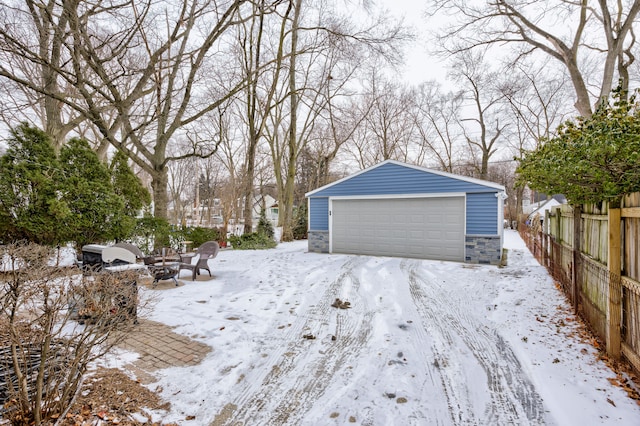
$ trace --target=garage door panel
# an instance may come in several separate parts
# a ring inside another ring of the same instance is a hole
[[[424,222],[425,218],[424,219],[424,215],[412,214],[411,217],[411,223],[415,223],[419,224]]]
[[[425,232],[422,230],[412,230],[409,236],[412,239],[417,239],[421,240],[425,238]]]
[[[448,240],[456,238],[460,235],[458,234],[460,233],[456,232],[449,231],[448,233],[447,231],[444,237],[444,238]]]
[[[343,200],[332,200],[332,218],[331,241],[333,252],[437,259],[462,261],[464,257],[464,197],[432,198]]]
[[[443,234],[442,231],[436,230],[430,230],[432,231],[427,231],[427,238],[430,239],[445,239]]]
[[[386,239],[390,239],[394,237],[394,234],[392,230],[379,230],[378,233],[379,237],[382,238]]]

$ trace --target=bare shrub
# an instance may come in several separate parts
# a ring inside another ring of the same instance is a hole
[[[29,243],[0,246],[0,399],[4,417],[16,425],[38,425],[52,423],[65,415],[75,398],[89,364],[106,353],[125,336],[137,320],[137,275],[131,272],[113,273],[107,271],[84,276],[77,268],[52,265],[50,259],[54,258],[52,249]]]

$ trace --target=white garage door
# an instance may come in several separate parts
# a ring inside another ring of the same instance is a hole
[[[332,200],[332,214],[331,243],[333,253],[345,253],[405,257],[444,260],[464,261],[464,241],[465,203],[463,197],[443,197],[441,198],[412,198]]]

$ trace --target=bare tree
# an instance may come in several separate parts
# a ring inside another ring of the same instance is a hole
[[[303,151],[298,166],[298,176],[302,178],[300,195],[297,200],[302,202],[304,193],[329,183],[335,179],[331,173],[331,166],[341,149],[351,140],[365,119],[368,113],[368,109],[360,109],[358,103],[352,100],[343,105],[339,105],[329,96],[326,110],[322,118],[317,119],[318,124],[309,136],[307,145]]]
[[[247,186],[245,182],[245,172],[248,168],[242,166],[245,161],[246,151],[247,146],[239,141],[246,136],[240,130],[231,126],[231,122],[244,115],[244,111],[237,111],[243,107],[236,104],[227,117],[228,123],[224,127],[220,144],[214,158],[222,165],[223,169],[220,174],[220,199],[222,215],[224,236],[228,231],[230,222],[237,223],[241,215],[239,201],[243,198],[244,192]],[[237,132],[242,136],[236,137],[234,132]]]
[[[65,84],[73,87],[77,96],[70,97],[31,81],[4,68],[0,69],[0,75],[67,106],[88,119],[111,145],[124,152],[151,177],[156,216],[165,218],[167,214],[167,165],[171,161],[191,156],[206,157],[214,153],[220,141],[194,138],[191,150],[176,156],[168,155],[168,147],[180,133],[204,119],[244,86],[243,76],[234,74],[230,66],[212,53],[223,49],[223,35],[240,22],[239,11],[249,1],[229,0],[224,2],[187,0],[179,2],[125,2],[112,5],[108,0],[74,1],[62,4],[52,1],[53,9],[34,7],[33,17],[47,23],[57,16],[65,22],[61,45],[66,49],[65,66],[55,69],[56,76]],[[40,52],[42,46],[23,43],[5,31],[4,39],[11,43],[12,53],[23,56],[36,65],[50,62]],[[18,13],[29,14],[29,10],[16,9]]]
[[[242,116],[247,128],[247,141],[244,176],[245,186],[243,193],[244,202],[244,233],[252,233],[252,207],[254,194],[256,154],[259,142],[264,133],[268,117],[273,107],[273,101],[280,79],[280,75],[282,71],[285,52],[284,41],[286,37],[287,23],[294,8],[293,2],[277,2],[272,6],[261,0],[253,4],[251,15],[238,30],[241,68],[247,82],[243,92],[245,112]],[[277,30],[276,37],[279,41],[274,50],[265,52],[262,50],[269,46],[262,40],[269,37],[269,31],[264,27],[270,23],[264,23],[267,16],[264,9],[270,7],[278,19],[273,21]],[[278,6],[285,6],[282,15],[276,14]],[[269,74],[269,78],[261,78],[264,74]]]
[[[524,188],[516,184],[516,170],[517,162],[510,159],[508,160],[496,161],[490,164],[489,172],[487,178],[489,181],[498,183],[504,186],[506,195],[505,210],[505,219],[509,221],[517,221],[522,211],[522,201]]]
[[[604,0],[592,1],[550,0],[531,2],[508,0],[474,3],[462,0],[433,0],[434,9],[454,14],[458,19],[441,37],[449,52],[458,52],[478,47],[485,49],[487,45],[513,45],[513,57],[519,59],[537,52],[541,52],[562,64],[572,83],[576,98],[575,107],[579,114],[586,117],[592,116],[593,106],[608,98],[618,78],[623,79],[623,87],[628,85],[628,69],[635,59],[632,50],[635,43],[634,29],[640,8],[640,0],[609,2]]]
[[[415,104],[415,93],[411,88],[391,81],[381,75],[378,71],[374,70],[369,76],[360,112],[364,119],[361,127],[353,139],[354,155],[360,166],[365,168],[384,160],[391,159],[406,161],[411,157],[411,146],[415,138],[413,108]]]
[[[536,148],[540,144],[542,139],[552,137],[557,127],[573,107],[566,105],[566,77],[560,73],[555,73],[546,61],[535,66],[527,61],[523,61],[503,72],[509,77],[500,82],[500,90],[504,95],[504,101],[507,107],[505,114],[510,115],[510,126],[504,133],[513,158],[521,158],[524,152]],[[506,217],[512,221],[520,219],[525,191],[524,186],[516,185],[515,176],[516,161],[506,161],[495,164],[490,170],[492,178],[505,186],[507,195],[506,210]]]
[[[219,163],[216,149],[216,155],[197,158],[194,167],[196,175],[193,184],[193,193],[194,212],[197,216],[197,223],[211,225],[215,201],[219,194],[220,185],[225,176],[224,167]],[[197,145],[197,140],[217,140],[218,148],[225,147],[229,144],[235,130],[232,124],[236,118],[234,114],[235,109],[234,98],[229,100],[207,115],[208,119],[199,122],[188,130],[186,134],[192,147]],[[182,153],[189,150],[182,147]]]
[[[325,107],[315,119],[315,125],[307,138],[307,143],[301,154],[301,158],[298,165],[298,175],[303,182],[299,182],[297,202],[304,202],[304,193],[318,187],[328,184],[331,180],[331,165],[344,145],[352,139],[358,128],[362,126],[372,106],[371,101],[364,107],[362,94],[349,87],[355,78],[362,59],[354,45],[347,43],[342,37],[330,37],[329,45],[325,52],[325,61],[327,83],[318,88],[324,91]]]
[[[218,160],[216,156],[198,160],[196,169],[200,173],[194,188],[194,196],[193,223],[200,226],[211,226],[215,224],[219,225],[218,216],[219,215],[220,199],[222,196],[222,188],[224,187],[227,175],[224,167]]]
[[[187,214],[189,211],[188,206],[194,204],[195,192],[197,190],[198,172],[197,164],[198,162],[196,158],[188,158],[171,163],[169,170],[168,189],[171,203],[173,206],[173,216],[171,217],[173,224],[186,224]]]
[[[460,143],[464,141],[464,136],[459,125],[459,120],[464,98],[462,92],[452,92],[442,93],[440,85],[434,82],[422,84],[418,89],[418,100],[414,112],[415,128],[419,135],[420,142],[435,158],[440,169],[452,173],[459,155]]]
[[[340,40],[348,53],[355,52],[357,46],[361,53],[382,53],[389,51],[398,37],[398,30],[379,20],[357,31],[347,18],[343,18],[327,3],[312,4],[298,0],[290,0],[289,5],[293,8],[289,19],[283,22],[287,29],[277,43],[285,47],[286,73],[281,76],[265,135],[271,150],[279,201],[279,222],[283,229],[282,241],[292,240],[293,207],[296,187],[295,182],[299,156],[305,149],[322,113],[328,108],[329,100],[342,85],[338,84],[328,87],[336,76],[331,73],[336,69],[336,46]]]
[[[292,226],[293,208],[294,182],[298,151],[301,145],[298,132],[298,111],[300,95],[297,90],[297,69],[300,56],[299,45],[299,35],[302,4],[302,0],[293,0],[289,3],[294,7],[290,25],[290,44],[288,78],[289,124],[285,138],[286,142],[285,146],[288,153],[286,157],[279,155],[273,155],[276,180],[279,190],[279,225],[283,227],[281,241],[289,241],[293,240]],[[307,120],[304,127],[313,126],[313,120]],[[272,153],[279,149],[272,143]],[[321,98],[314,95],[312,104]],[[317,108],[311,108],[312,114],[317,114]],[[284,167],[280,166],[285,159]],[[272,137],[272,141],[277,140]]]
[[[461,125],[467,142],[472,153],[479,150],[480,154],[480,160],[478,165],[477,155],[472,155],[472,161],[478,175],[481,179],[487,179],[489,168],[489,160],[496,151],[498,147],[497,143],[501,137],[507,125],[501,119],[501,111],[503,94],[496,89],[496,84],[499,79],[499,74],[489,69],[482,60],[482,55],[469,52],[465,52],[457,57],[452,66],[452,74],[457,81],[464,85],[464,95],[472,104],[469,115],[460,118]],[[465,122],[474,123],[469,127]]]
[[[517,129],[528,139],[528,143],[523,144],[521,137],[515,138],[515,155],[520,156],[524,149],[530,149],[536,147],[541,139],[550,137],[572,108],[565,104],[566,96],[565,86],[566,80],[563,75],[553,74],[550,70],[547,61],[535,67],[531,64],[519,63],[505,71],[505,75],[511,75],[501,83],[500,91],[504,94],[504,99],[514,117]]]
[[[54,1],[30,0],[21,1],[10,0],[2,7],[0,33],[0,77],[4,77],[2,82],[4,95],[0,101],[3,105],[2,119],[10,128],[22,121],[29,121],[42,128],[52,139],[55,149],[58,150],[65,143],[66,135],[87,119],[81,113],[67,106],[57,98],[77,96],[77,92],[71,83],[60,77],[59,72],[63,69],[69,70],[69,56],[65,44],[67,40],[69,27],[68,16],[62,12],[58,3]],[[49,92],[54,96],[46,96]]]

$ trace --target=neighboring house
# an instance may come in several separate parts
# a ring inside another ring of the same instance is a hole
[[[528,223],[531,224],[534,219],[538,217],[540,221],[540,224],[542,227],[546,212],[549,211],[556,206],[563,204],[554,198],[550,199],[545,201],[539,204],[536,209],[531,212],[528,216]]]
[[[277,200],[269,194],[263,194],[265,195],[257,194],[259,195],[254,195],[252,205],[252,225],[255,230],[258,223],[262,209],[264,208],[266,217],[273,225],[274,227],[277,226],[278,218],[278,213],[279,215]],[[237,210],[240,216],[239,221],[240,223],[244,223],[244,204],[243,199],[238,199],[238,203]]]
[[[206,204],[197,202],[193,205],[188,207],[187,216],[187,224],[194,226],[219,226],[223,224],[224,207],[221,199],[215,198],[210,208]],[[261,209],[265,207],[266,218],[276,227],[278,222],[278,207],[277,200],[268,194],[263,195],[258,195],[254,196],[252,206],[252,222],[254,229],[257,225],[260,217]],[[241,226],[244,222],[243,211],[244,205],[242,199],[237,199],[237,204],[233,210],[239,215],[237,222],[234,217],[229,218],[229,224]],[[206,220],[210,217],[210,221]]]
[[[309,229],[308,244],[310,252],[345,253],[447,260],[474,263],[498,264],[502,259],[504,187],[499,184],[428,169],[391,160],[388,160],[333,183],[307,193],[309,212]]]
[[[277,201],[278,200],[267,194],[263,196],[259,195],[254,197],[252,220],[252,223],[254,228],[257,226],[262,208],[265,208],[265,213],[267,220],[269,220],[275,228],[277,226],[278,220],[279,211]]]
[[[208,203],[202,202],[198,199],[197,199],[187,207],[186,215],[187,223],[191,226],[218,226],[222,224],[223,218],[222,204],[220,198],[214,198],[211,206],[209,207]]]
[[[554,199],[560,204],[566,204],[567,202],[566,198],[561,194],[556,194],[550,197],[546,194],[535,191],[532,191],[527,189],[528,193],[523,200],[523,208],[522,212],[528,215],[536,210],[550,199]]]

